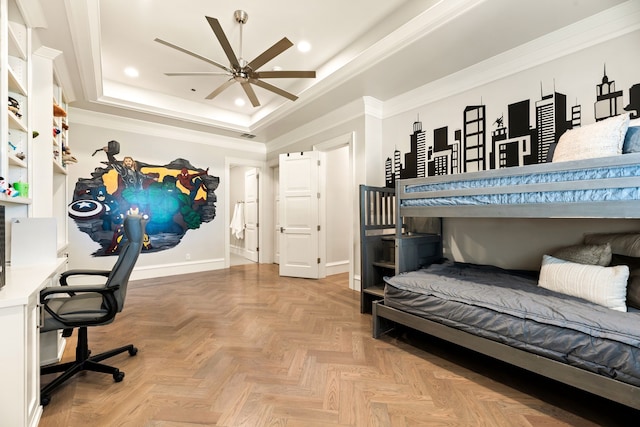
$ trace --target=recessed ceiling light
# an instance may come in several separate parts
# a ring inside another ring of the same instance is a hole
[[[241,98],[236,98],[235,101],[234,100],[236,106],[241,107],[245,105],[245,100]]]
[[[272,69],[272,71],[282,71],[282,67],[280,66],[273,66]]]
[[[133,67],[126,67],[124,71],[125,75],[129,76],[127,77],[132,77],[134,78],[139,76],[139,73],[137,69]]]
[[[298,43],[297,47],[300,52],[309,52],[311,49],[311,45],[308,41],[304,41],[304,40]]]

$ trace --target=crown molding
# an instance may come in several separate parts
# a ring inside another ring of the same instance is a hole
[[[98,0],[85,0],[81,1],[69,0],[64,0],[65,10],[70,30],[75,55],[80,73],[81,84],[87,100],[96,100],[103,94],[100,49],[100,9]]]
[[[276,151],[302,140],[321,134],[326,133],[328,129],[334,128],[346,123],[372,113],[370,111],[379,112],[382,102],[372,97],[361,97],[342,107],[303,125],[290,132],[270,141],[265,144],[268,153]]]
[[[58,50],[44,46],[40,46],[32,53],[34,54],[53,61],[55,58],[59,56],[62,52]]]
[[[364,109],[364,114],[372,116],[379,119],[383,119],[384,102],[370,96],[363,97]]]
[[[136,133],[168,139],[172,139],[220,148],[264,155],[266,154],[266,146],[262,143],[227,137],[221,135],[191,130],[179,127],[148,122],[135,119],[71,107],[69,113],[70,119],[72,123]]]
[[[46,28],[48,25],[43,9],[38,0],[16,0],[16,3],[20,11],[24,18],[26,25],[30,28]]]
[[[168,118],[177,119],[188,122],[214,126],[221,129],[244,133],[250,133],[248,117],[242,114],[234,113],[204,104],[166,95],[143,89],[110,81],[104,81],[104,94],[97,99],[97,103],[115,107],[133,110]]]

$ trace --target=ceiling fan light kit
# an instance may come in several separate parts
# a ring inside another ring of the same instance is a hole
[[[272,71],[256,71],[262,66],[291,47],[293,43],[288,39],[284,37],[248,63],[242,56],[242,34],[243,25],[248,21],[248,14],[242,10],[236,10],[233,17],[240,26],[240,38],[239,55],[236,55],[218,20],[214,18],[206,16],[205,17],[222,48],[228,60],[230,65],[226,66],[215,61],[158,38],[154,41],[199,59],[223,70],[211,72],[169,72],[164,74],[168,76],[192,76],[215,75],[225,75],[230,78],[205,97],[205,99],[212,99],[236,82],[240,83],[246,95],[254,107],[259,107],[260,103],[252,86],[257,86],[294,101],[299,97],[262,80],[270,78],[316,78],[316,71],[288,71],[284,70]]]

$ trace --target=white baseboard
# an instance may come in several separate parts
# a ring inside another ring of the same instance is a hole
[[[212,270],[225,269],[225,259],[213,259],[208,260],[194,261],[181,263],[167,264],[151,266],[138,267],[134,269],[131,276],[131,280],[137,280],[168,276],[193,273]]]
[[[347,260],[343,261],[333,262],[325,264],[326,274],[327,276],[337,274],[345,273],[349,272],[349,262],[350,261]]]
[[[176,275],[193,273],[205,271],[223,269],[225,268],[225,259],[213,259],[209,260],[193,261],[181,263],[166,264],[140,267],[136,267],[132,273],[131,280],[139,280]],[[340,274],[349,272],[349,261],[341,261],[326,264],[326,275]],[[353,280],[357,280],[357,285],[356,290],[360,290],[360,285],[359,276]]]
[[[353,290],[355,290],[359,292],[361,292],[361,279],[360,275],[354,275],[353,286]]]

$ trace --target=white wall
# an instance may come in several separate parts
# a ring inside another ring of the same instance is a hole
[[[225,201],[225,161],[226,157],[253,159],[262,162],[266,156],[263,144],[228,138],[166,126],[85,111],[71,108],[69,112],[70,126],[70,147],[78,162],[69,166],[69,187],[70,197],[77,181],[82,178],[89,178],[96,167],[104,166],[100,161],[106,161],[106,155],[102,151],[92,156],[95,150],[104,146],[111,140],[120,141],[121,151],[116,157],[130,156],[146,163],[164,165],[178,158],[188,159],[195,167],[209,169],[209,174],[221,178],[217,189],[216,218],[195,230],[189,230],[178,245],[170,249],[152,253],[142,253],[134,274],[135,278],[162,276],[221,268],[225,266],[225,239],[230,219]],[[79,231],[73,220],[69,219],[69,268],[110,268],[114,261],[115,257],[92,257],[91,254],[100,246],[84,233]]]
[[[327,275],[349,271],[349,253],[350,247],[348,238],[352,221],[353,212],[351,207],[350,190],[349,186],[351,171],[349,160],[349,146],[344,146],[340,148],[326,152],[327,171],[326,180],[326,237],[326,255]],[[354,235],[358,235],[354,229]]]

